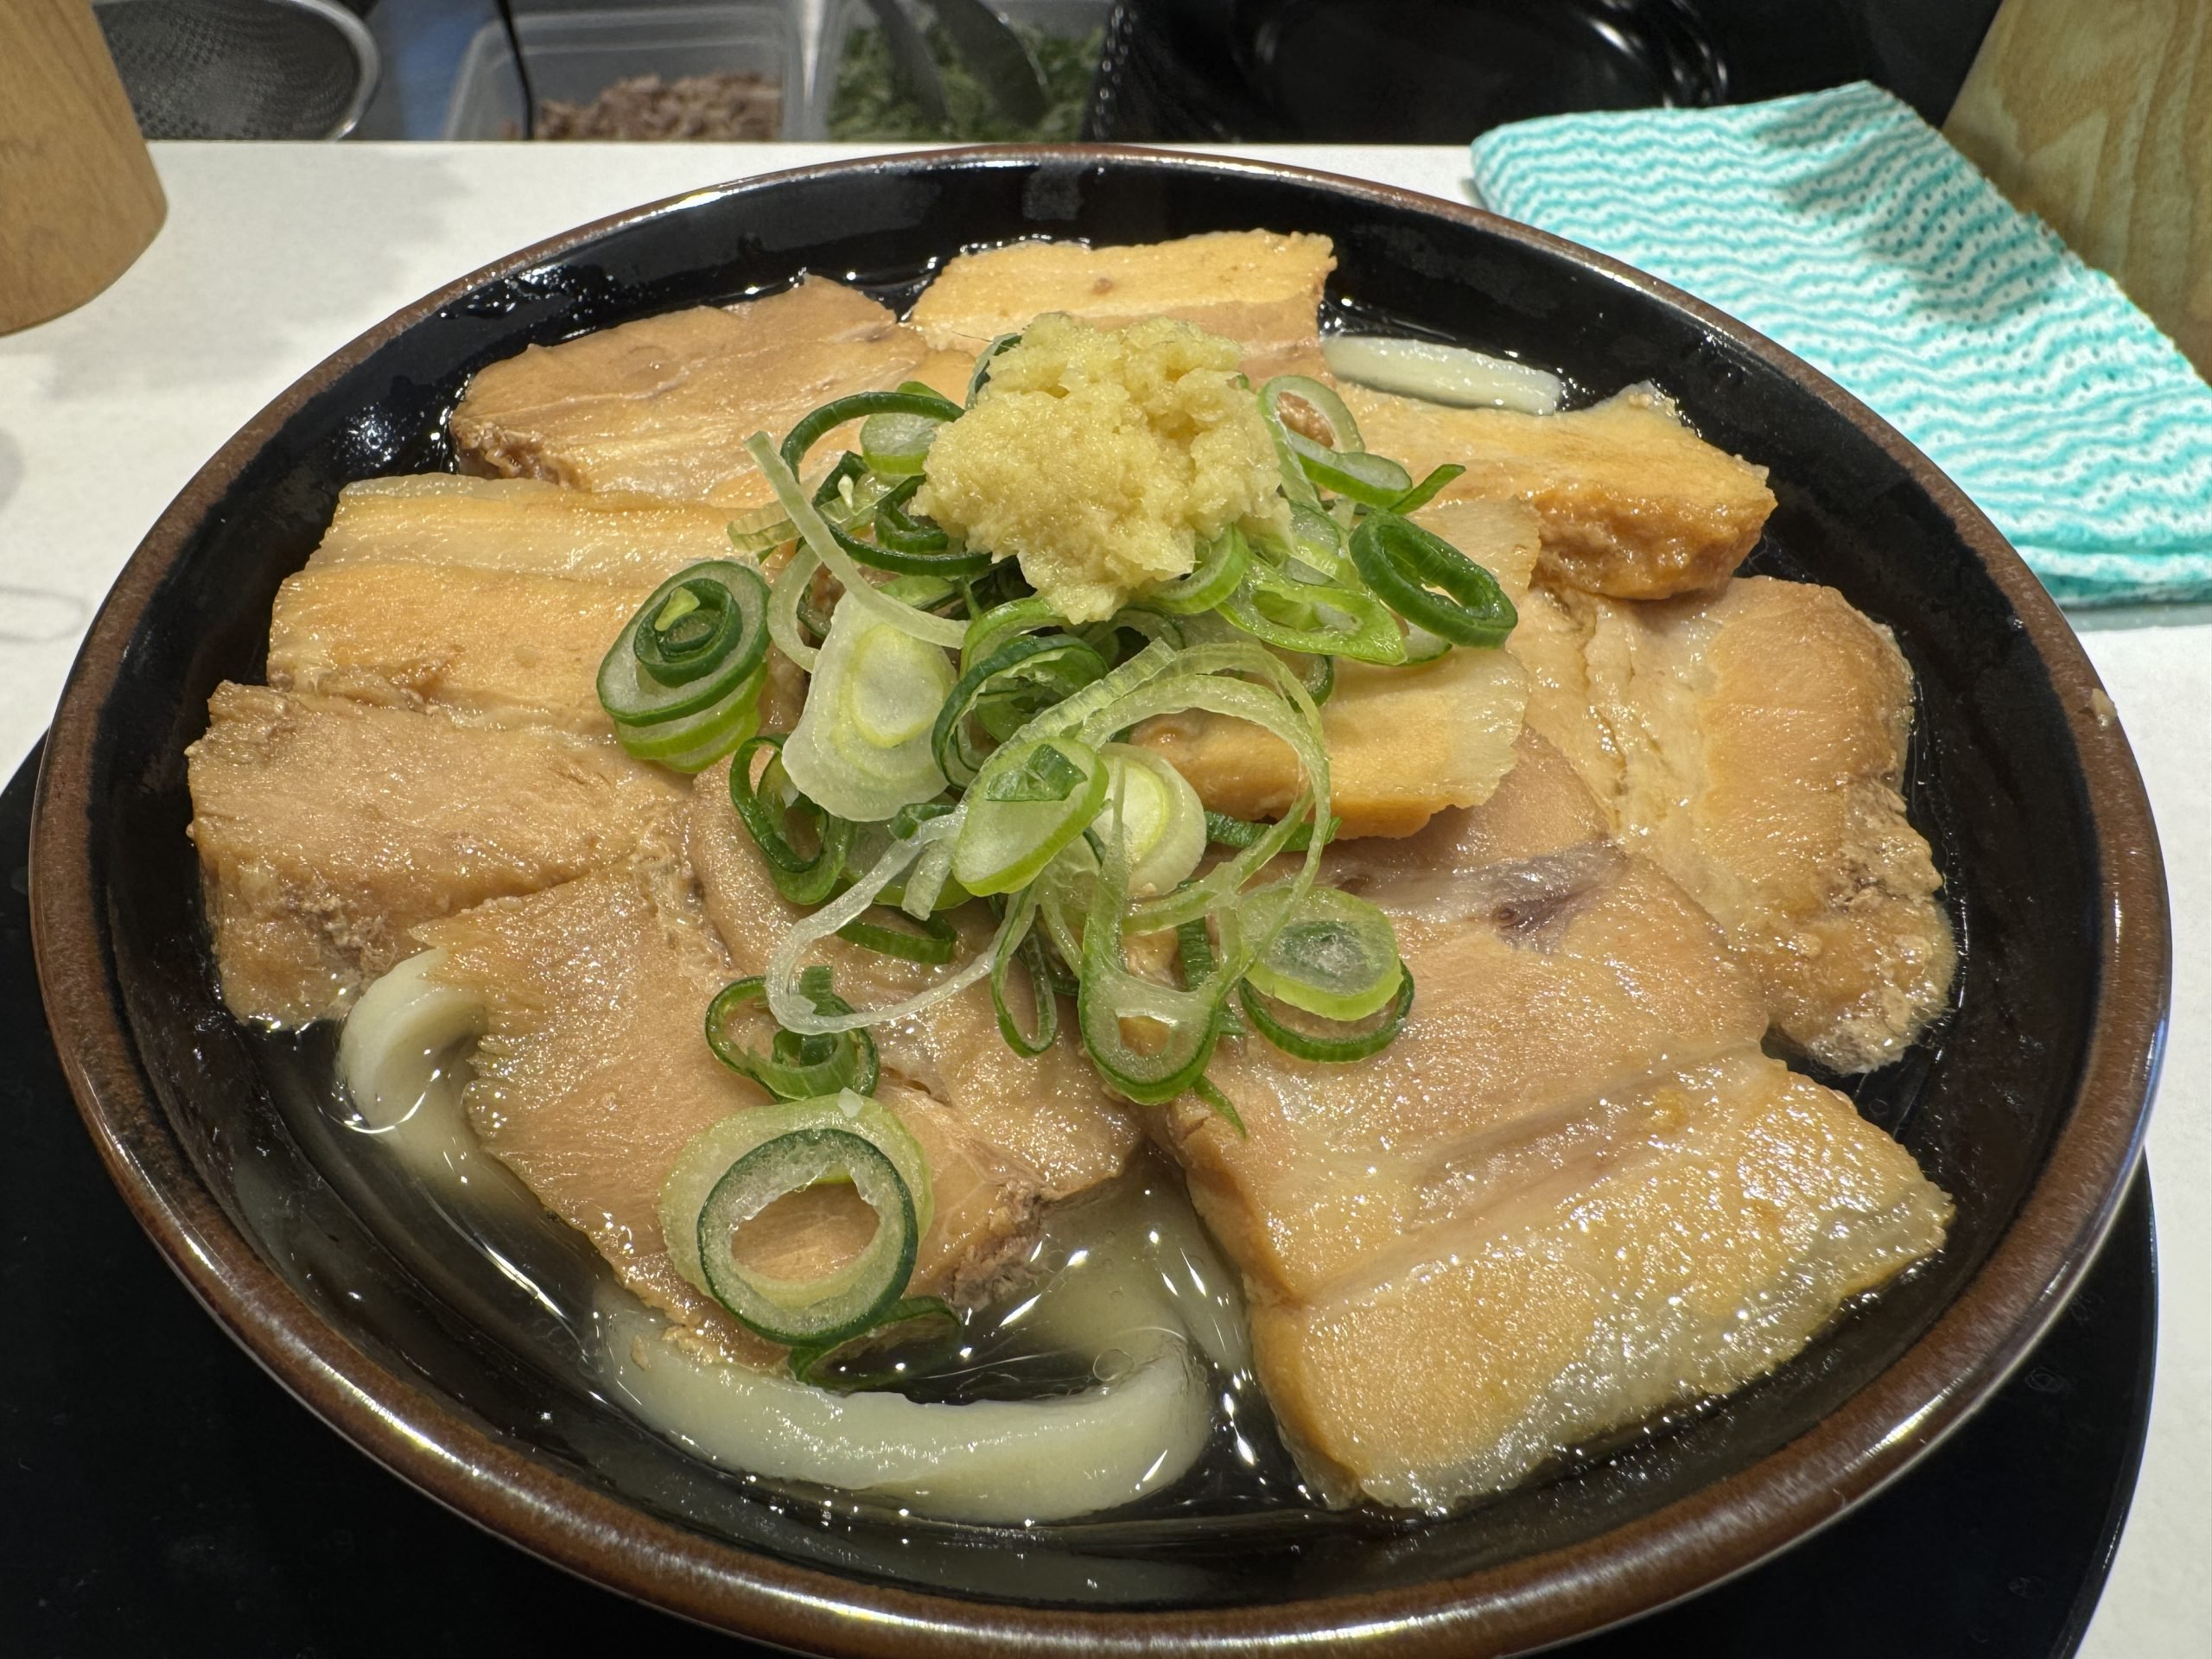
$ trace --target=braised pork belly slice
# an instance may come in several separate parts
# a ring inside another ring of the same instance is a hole
[[[1003,1040],[988,984],[978,982],[912,1020],[874,1028],[884,1075],[932,1097],[979,1140],[1037,1171],[1043,1197],[1065,1198],[1122,1173],[1141,1136],[1135,1110],[1107,1094],[1063,1015],[1059,1040],[1034,1060],[1021,1058]],[[696,782],[688,829],[688,849],[711,918],[741,976],[762,974],[772,952],[804,912],[777,893],[757,848],[729,802],[727,761],[702,772]],[[907,963],[833,938],[823,942],[808,959],[830,966],[836,993],[855,1007],[884,1006],[911,997],[944,970]],[[979,903],[954,914],[962,955],[988,947],[993,925]],[[1018,973],[1008,999],[1027,1017],[1027,982]]]
[[[717,1062],[702,1035],[705,1006],[736,973],[707,923],[679,862],[645,863],[500,901],[416,929],[420,944],[445,952],[432,977],[483,1001],[486,1015],[464,1103],[481,1142],[528,1185],[548,1210],[588,1236],[630,1289],[725,1357],[767,1364],[782,1351],[746,1332],[679,1274],[665,1251],[656,1208],[660,1188],[683,1147],[709,1124],[766,1101],[766,1094]],[[918,1249],[911,1287],[963,1302],[987,1287],[1030,1243],[1039,1192],[1037,1173],[978,1138],[952,1114],[918,1091],[887,1084],[878,1096],[918,1141],[929,1165],[936,1215]],[[779,1198],[740,1232],[735,1249],[749,1268],[782,1278],[816,1279],[857,1255],[875,1230],[876,1216],[850,1187],[825,1185]]]
[[[626,861],[648,836],[668,833],[684,797],[682,783],[631,760],[612,744],[548,729],[504,729],[462,723],[446,713],[226,683],[210,699],[210,729],[187,751],[193,823],[226,1001],[238,1017],[290,1026],[341,1013],[363,985],[413,951],[409,929],[496,897],[527,893]]]
[[[1225,1042],[1209,1073],[1237,1108],[1245,1135],[1189,1101],[1171,1108],[1163,1125],[1201,1215],[1243,1274],[1258,1373],[1306,1478],[1326,1497],[1439,1510],[1521,1479],[1557,1452],[1684,1400],[1733,1388],[1789,1357],[1852,1296],[1940,1246],[1950,1206],[1903,1151],[1837,1096],[1759,1053],[1767,1014],[1758,983],[1700,908],[1653,863],[1609,844],[1603,817],[1560,755],[1530,734],[1515,768],[1484,807],[1443,814],[1414,840],[1332,848],[1332,878],[1390,911],[1418,989],[1411,1018],[1389,1049],[1352,1066],[1302,1063],[1250,1039]]]
[[[999,334],[1020,330],[1042,312],[1064,312],[1104,330],[1159,316],[1181,320],[1245,347],[1244,370],[1255,384],[1280,373],[1326,374],[1319,350],[1318,315],[1327,277],[1335,264],[1332,245],[1325,236],[1251,231],[1213,232],[1161,243],[1098,248],[1071,241],[1027,241],[957,257],[940,271],[912,308],[909,320],[937,351],[964,351],[970,358]]]
[[[588,491],[634,492],[666,499],[742,508],[768,501],[772,493],[741,446],[753,433],[765,429],[779,440],[814,408],[851,392],[895,388],[921,363],[926,351],[921,337],[875,301],[836,282],[810,276],[785,292],[725,308],[697,307],[601,329],[553,346],[536,346],[479,372],[451,418],[453,439],[465,461],[490,474],[543,479]],[[834,454],[840,441],[825,438],[825,454]]]
[[[728,511],[629,493],[595,494],[533,479],[498,479],[429,474],[359,480],[341,488],[331,524],[308,563],[310,570],[357,563],[410,563],[651,587],[693,563],[729,556]]]
[[[1458,648],[1431,664],[1387,667],[1338,659],[1332,691],[1319,712],[1331,766],[1332,804],[1345,839],[1410,836],[1443,809],[1476,805],[1487,798],[1512,763],[1528,692],[1521,660],[1505,651]],[[1209,810],[1249,820],[1279,818],[1303,785],[1301,770],[1288,747],[1246,722],[1201,711],[1156,717],[1140,727],[1132,740],[1156,750],[1184,773]],[[1430,506],[1415,518],[1491,573],[1516,602],[1525,594],[1537,555],[1538,525],[1533,512],[1517,502],[1464,501]]]
[[[1622,598],[1652,598],[1710,588],[1730,576],[1757,542],[1775,503],[1764,471],[1706,442],[1682,423],[1672,402],[1649,387],[1632,388],[1590,408],[1543,416],[1497,409],[1455,409],[1348,385],[1342,391],[1369,450],[1402,461],[1417,479],[1436,466],[1456,462],[1468,470],[1445,489],[1443,499],[1500,499],[1526,501],[1542,521],[1543,570],[1562,585]]]
[[[1533,701],[1530,722],[1580,755],[1624,842],[1652,857],[1710,911],[1761,976],[1775,1029],[1793,1046],[1840,1072],[1865,1071],[1895,1059],[1948,1004],[1957,955],[1929,844],[1907,820],[1901,791],[1912,721],[1912,675],[1891,635],[1829,588],[1760,577],[1735,580],[1716,594],[1643,606],[1582,600],[1569,636],[1580,645],[1585,700]]]
[[[658,584],[588,581],[470,567],[420,563],[354,562],[308,567],[288,578],[277,593],[271,621],[268,673],[271,686],[417,708],[433,704],[489,724],[548,727],[611,740],[613,728],[595,690],[598,669],[609,647]]]

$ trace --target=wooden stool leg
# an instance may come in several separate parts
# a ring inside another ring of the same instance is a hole
[[[150,242],[166,216],[165,197],[88,0],[0,0],[0,334],[19,329],[73,308],[108,287]]]

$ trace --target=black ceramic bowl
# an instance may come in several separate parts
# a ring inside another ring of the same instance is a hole
[[[2065,622],[1987,522],[1892,430],[1801,362],[1672,289],[1551,238],[1438,201],[1275,168],[1122,151],[1001,149],[909,156],[765,178],[635,212],[522,252],[407,309],[309,373],[220,451],[166,513],[126,569],[76,664],[47,750],[32,857],[36,941],[47,1007],[83,1113],[126,1198],[188,1282],[249,1350],[343,1434],[432,1496],[559,1564],[693,1617],[801,1648],[861,1654],[1517,1650],[1599,1626],[1701,1587],[1792,1541],[1896,1474],[1986,1396],[2062,1304],[2105,1227],[2135,1157],[2167,995],[2164,887],[2149,811],[2122,733]],[[1937,846],[1967,945],[1958,1010],[1926,1045],[1857,1093],[1959,1203],[1950,1244],[1935,1262],[1761,1383],[1594,1466],[1433,1525],[1280,1515],[1193,1522],[1168,1510],[1018,1533],[851,1519],[769,1499],[679,1453],[588,1393],[525,1304],[477,1261],[429,1252],[296,1129],[313,1066],[243,1033],[219,1006],[198,897],[182,755],[220,678],[257,679],[275,587],[308,556],[346,480],[445,465],[442,421],[472,372],[524,346],[821,270],[900,296],[956,250],[1031,234],[1129,242],[1252,226],[1328,233],[1341,260],[1332,289],[1372,318],[1523,353],[1597,392],[1656,378],[1713,442],[1770,465],[1779,503],[1758,560],[1831,584],[1896,630],[1923,689],[1914,805]]]

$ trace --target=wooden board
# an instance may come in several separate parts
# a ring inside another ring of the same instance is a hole
[[[2041,215],[2087,261],[2108,272],[2178,344],[2201,372],[2212,379],[2212,0],[2005,0],[1944,126],[1945,134],[2019,207]]]
[[[107,287],[150,242],[166,215],[165,198],[88,0],[0,0],[0,334],[19,329],[73,308]]]

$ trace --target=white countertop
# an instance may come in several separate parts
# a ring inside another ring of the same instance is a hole
[[[70,315],[0,340],[0,768],[11,772],[45,727],[81,634],[119,568],[162,509],[220,442],[302,372],[391,312],[469,270],[563,229],[628,207],[733,177],[873,152],[850,146],[168,145],[152,147],[171,204],[166,228],[112,289]],[[2141,1482],[2107,1591],[2081,1651],[2093,1659],[2196,1655],[2212,1626],[2212,621],[2202,609],[2179,620],[2115,626],[2082,619],[2087,645],[2133,741],[2158,821],[2174,901],[2174,1016],[2150,1147],[2158,1214],[2161,1331],[2152,1419]],[[1466,157],[1458,148],[1258,149],[1251,152],[1466,200]]]

